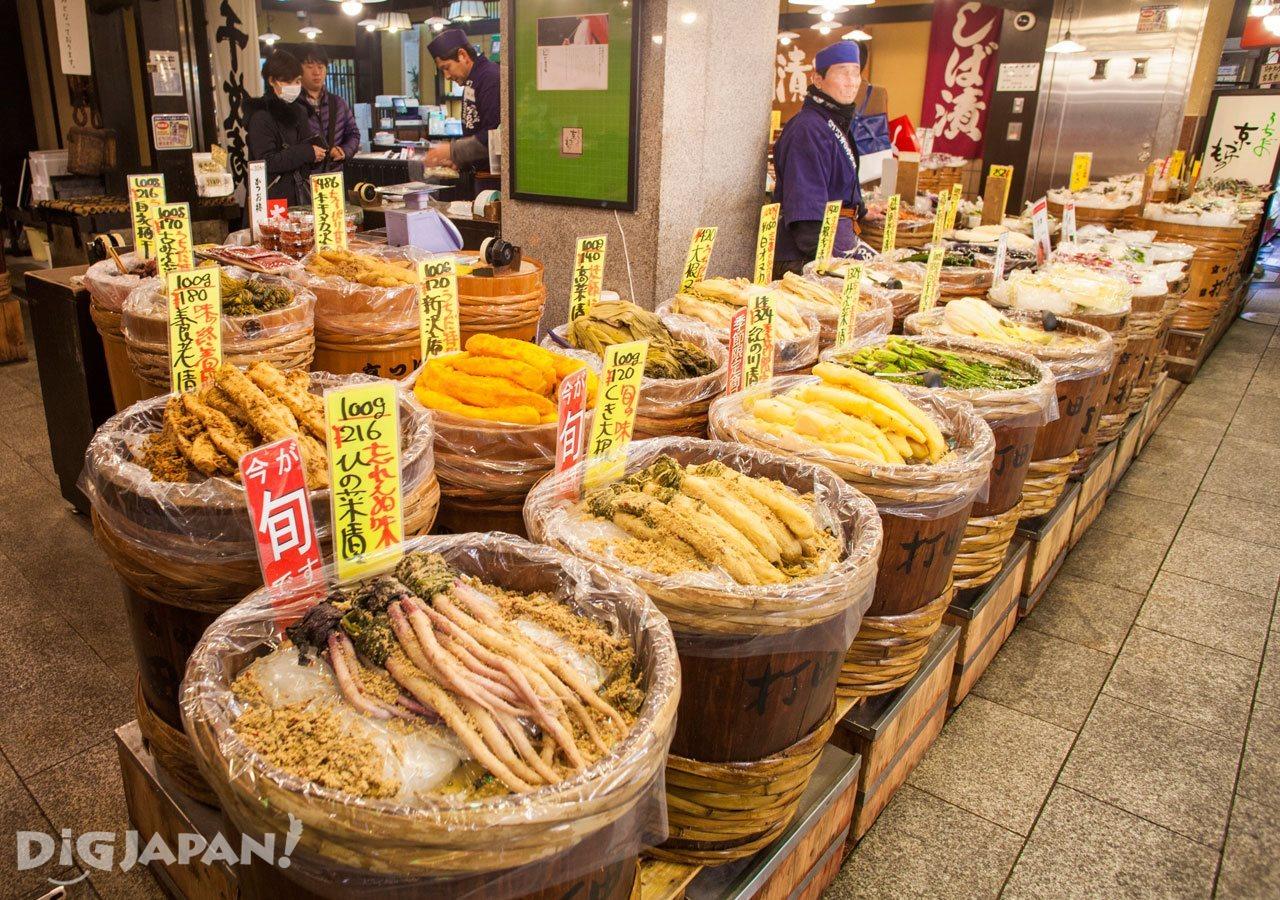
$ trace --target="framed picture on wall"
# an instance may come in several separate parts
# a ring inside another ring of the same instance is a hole
[[[512,4],[511,44],[508,48],[509,150],[511,194],[517,199],[625,210],[635,210],[638,159],[639,55],[636,39],[642,0],[523,0]]]

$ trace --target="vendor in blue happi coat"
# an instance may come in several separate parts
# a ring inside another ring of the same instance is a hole
[[[856,98],[861,82],[861,54],[857,43],[841,40],[816,54],[812,81],[801,110],[786,124],[774,148],[775,178],[774,201],[781,204],[775,259],[775,278],[788,271],[797,272],[815,256],[825,204],[839,199],[846,209],[858,210],[862,201],[857,172],[858,160],[852,132]],[[850,217],[840,217],[834,243],[835,256],[849,252],[857,242]]]

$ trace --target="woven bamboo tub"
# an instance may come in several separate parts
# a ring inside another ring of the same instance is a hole
[[[806,372],[810,370],[817,360],[819,352],[821,329],[818,318],[812,311],[796,308],[809,330],[808,334],[791,339],[774,339],[773,344],[773,375],[779,375]],[[674,312],[671,300],[665,300],[657,305],[655,312],[668,326],[701,325],[710,329],[719,341],[727,348],[730,339],[728,327],[718,328],[693,317]]]
[[[671,622],[680,656],[682,683],[680,709],[666,774],[671,836],[654,854],[687,863],[714,864],[745,857],[773,841],[790,821],[834,724],[834,699],[841,662],[872,594],[882,530],[873,503],[822,466],[758,449],[715,441],[663,438],[633,444],[625,471],[634,473],[665,454],[686,465],[714,459],[745,475],[769,477],[815,498],[819,521],[840,537],[840,560],[827,573],[781,585],[743,587],[721,573],[693,572],[668,577],[623,562],[591,540],[596,531],[582,525],[578,471],[546,479],[531,492],[524,516],[533,537],[603,566],[639,584]]]
[[[486,276],[463,274],[458,275],[459,313],[462,344],[473,334],[483,333],[527,341],[535,341],[546,298],[543,264],[532,257],[525,257],[517,273]]]
[[[1171,323],[1174,328],[1204,331],[1211,327],[1218,311],[1229,298],[1234,285],[1241,257],[1247,248],[1248,230],[1242,226],[1203,226],[1177,223],[1146,217],[1139,219],[1139,229],[1157,232],[1157,242],[1172,242],[1190,244],[1197,249],[1188,266],[1188,288]]]
[[[898,330],[905,316],[919,308],[919,285],[908,286],[898,281],[898,287],[887,287],[888,283],[893,283],[893,276],[879,270],[873,259],[866,264],[860,290],[860,298],[863,304],[869,303],[874,313],[867,322],[866,313],[860,313],[856,324],[855,337],[860,339],[880,334],[887,334]],[[837,274],[817,274],[815,263],[808,263],[804,268],[805,276],[837,292],[842,290],[844,276]],[[838,310],[823,321],[822,350],[834,346]],[[885,306],[889,311],[887,322],[882,318],[884,314],[878,311]],[[828,336],[828,320],[830,331]]]
[[[116,410],[120,411],[149,396],[140,378],[136,375],[130,362],[122,327],[122,312],[129,293],[146,279],[143,275],[120,274],[113,260],[107,259],[91,265],[84,275],[84,284],[90,295],[90,315],[102,339],[108,377]],[[126,253],[120,258],[127,268],[135,268],[141,264],[141,259],[135,253]]]

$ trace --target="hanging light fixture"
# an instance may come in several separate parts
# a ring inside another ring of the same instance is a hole
[[[487,13],[484,2],[480,0],[462,0],[462,2],[450,2],[447,18],[454,22],[466,22],[487,18]]]
[[[1265,17],[1271,14],[1275,8],[1275,4],[1267,3],[1252,3],[1249,8],[1248,15],[1251,17]]]
[[[358,27],[363,27],[368,32],[375,32],[380,28],[376,18],[366,18],[357,23]]]
[[[1072,39],[1070,25],[1073,20],[1075,8],[1073,3],[1068,9],[1067,26],[1063,38],[1045,49],[1045,53],[1063,54],[1078,53],[1087,49],[1084,45]]]
[[[832,29],[829,24],[822,22],[818,22],[811,26],[811,30],[817,31],[824,36],[829,35]]]
[[[1274,35],[1280,35],[1280,15],[1275,14],[1271,14],[1263,17],[1262,24],[1267,31]]]
[[[842,40],[865,42],[872,40],[872,35],[859,28],[855,28],[854,30],[842,35]]]
[[[783,46],[789,46],[792,42],[801,36],[797,33],[792,31],[784,31],[779,33],[778,38],[778,42]]]
[[[436,32],[441,31],[450,24],[450,20],[446,18],[438,16],[434,16],[429,18],[423,23]]]
[[[305,36],[308,40],[315,41],[316,36],[323,33],[322,29],[309,24],[299,29],[299,33]]]
[[[386,31],[391,34],[397,33],[403,30],[407,30],[411,27],[411,22],[407,13],[397,12],[391,13],[380,13],[377,17],[378,27]]]
[[[273,47],[282,38],[271,29],[270,18],[268,14],[267,20],[268,30],[264,33],[259,35],[259,40],[263,42],[268,47]]]
[[[341,4],[341,9],[344,14],[353,17],[360,15],[363,11],[363,3],[359,0],[344,0]]]

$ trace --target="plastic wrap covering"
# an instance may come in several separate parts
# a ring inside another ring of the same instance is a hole
[[[932,389],[946,397],[971,404],[975,412],[991,425],[1000,424],[1009,427],[1040,426],[1057,418],[1056,377],[1049,367],[1029,354],[1007,347],[998,347],[988,343],[968,338],[938,335],[910,338],[918,344],[934,349],[997,359],[1003,362],[1011,362],[1039,377],[1035,385],[1012,389],[982,388],[962,389],[946,387]],[[863,348],[884,346],[885,338],[861,340],[844,349],[823,352],[822,360],[840,364]]]
[[[417,287],[409,283],[399,286],[371,286],[336,275],[317,275],[309,270],[318,255],[312,252],[302,259],[303,268],[292,276],[315,294],[317,300],[315,317],[317,330],[329,335],[340,335],[354,341],[363,339],[381,341],[394,333],[411,332],[414,341],[418,341]],[[412,247],[379,247],[358,252],[362,255],[388,261],[415,261],[428,258],[429,254]]]
[[[881,271],[876,260],[866,263],[859,296],[879,307],[883,303],[890,307],[892,316],[887,333],[910,312],[919,307],[920,285],[909,286],[890,274]],[[842,286],[844,260],[836,259],[827,268],[827,273],[821,274],[816,273],[816,263],[807,263],[804,269],[804,277],[815,279],[819,283],[838,292]],[[881,321],[876,318],[864,335],[869,337],[880,330]],[[863,336],[863,328],[860,323],[856,329],[859,335]]]
[[[312,364],[315,342],[313,326],[317,300],[310,291],[289,280],[275,276],[254,274],[234,267],[221,267],[225,290],[226,278],[247,279],[283,289],[293,296],[291,302],[282,308],[246,316],[222,315],[222,352],[224,361],[243,367],[264,360],[283,370],[306,370]],[[132,366],[140,378],[167,391],[171,383],[168,298],[164,281],[150,277],[133,290],[126,301],[122,318],[122,326]]]
[[[618,572],[639,584],[670,619],[682,653],[719,657],[740,657],[780,651],[778,636],[784,636],[785,652],[829,650],[844,653],[872,597],[883,532],[874,504],[827,469],[804,460],[738,444],[672,437],[639,441],[630,447],[626,468],[628,476],[666,455],[684,466],[716,460],[744,475],[773,479],[813,499],[815,525],[840,538],[840,551],[836,563],[823,574],[774,585],[742,585],[721,568],[665,576],[618,559],[607,539],[621,532],[614,526],[579,510],[583,467],[545,479],[529,494],[524,515],[530,536]]]
[[[944,296],[984,293],[991,286],[993,277],[993,259],[981,254],[964,253],[947,244],[944,253],[944,262],[940,276],[940,286]],[[878,269],[895,275],[905,282],[910,281],[922,287],[928,260],[921,261],[921,255],[927,256],[928,249],[900,248],[882,256],[875,262]],[[947,257],[972,256],[973,265],[947,265]]]
[[[1244,225],[1241,221],[1241,211],[1237,203],[1232,199],[1194,196],[1180,203],[1147,203],[1143,211],[1143,217],[1147,219],[1175,224],[1220,228],[1241,229],[1242,234]]]
[[[226,478],[211,478],[193,483],[159,481],[134,460],[146,437],[161,430],[167,396],[143,401],[112,417],[98,429],[89,445],[79,484],[98,516],[118,540],[128,543],[132,558],[163,566],[179,580],[192,580],[191,590],[224,596],[218,585],[195,583],[210,570],[241,574],[248,585],[260,583],[253,526],[247,514],[243,486]],[[434,470],[431,416],[406,397],[400,403],[402,462],[401,478],[407,521],[412,514],[408,501],[426,488]],[[319,538],[326,542],[331,529],[329,490],[311,490],[311,504]],[[322,373],[311,373],[311,391],[318,394],[331,387],[374,382],[369,376],[356,375],[340,377]]]
[[[109,258],[92,264],[84,274],[84,284],[89,293],[93,305],[99,309],[118,314],[122,313],[127,299],[131,292],[149,278],[141,273],[144,261],[136,253],[128,252],[119,257],[131,274],[121,274],[114,261]],[[154,273],[154,263],[150,269]]]
[[[712,330],[702,323],[673,315],[663,323],[675,338],[696,344],[716,362],[716,369],[705,375],[681,379],[644,377],[641,383],[636,428],[637,435],[652,434],[680,434],[703,435],[706,431],[706,416],[710,402],[724,391],[727,375],[727,350]],[[583,353],[567,343],[567,324],[558,326],[543,337],[540,345],[555,352]],[[598,369],[601,360],[592,356]]]
[[[774,356],[773,370],[777,373],[787,373],[808,368],[817,360],[821,330],[818,319],[812,312],[799,311],[809,333],[792,340],[777,339],[773,342]],[[655,311],[668,324],[705,324],[723,345],[728,346],[729,332],[727,325],[721,329],[694,317],[673,312],[673,299],[667,299],[658,305]]]
[[[1129,312],[1133,294],[1132,287],[1122,278],[1096,272],[1078,265],[1058,263],[1049,265],[1037,271],[1018,270],[991,288],[989,295],[995,305],[1014,309],[1051,312],[1058,315],[1124,316]]]
[[[785,293],[800,310],[814,314],[818,319],[821,329],[820,348],[826,348],[834,344],[838,327],[844,266],[853,261],[837,260],[831,269],[841,274],[817,274],[815,263],[808,263],[801,278],[833,293],[835,303],[828,303],[806,299],[789,290],[784,281],[775,281],[770,286]],[[895,311],[892,301],[893,293],[881,288],[866,277],[860,283],[858,308],[854,329],[856,335],[869,337],[890,332],[893,328]]]
[[[819,384],[821,379],[810,376],[785,376],[775,378],[716,401],[711,408],[710,423],[712,438],[738,442],[796,456],[824,465],[872,498],[881,512],[905,518],[936,519],[965,508],[975,500],[982,500],[994,454],[994,440],[990,427],[965,403],[943,398],[928,389],[905,386],[897,388],[936,423],[955,449],[937,464],[895,465],[871,462],[839,456],[817,446],[797,434],[787,442],[752,426],[752,416],[745,405],[758,398],[769,397],[806,384]]]
[[[315,603],[316,595],[296,586],[259,590],[217,619],[192,653],[183,684],[183,720],[201,768],[237,829],[246,835],[286,834],[295,816],[303,825],[284,877],[324,896],[408,896],[500,898],[533,893],[586,876],[624,860],[629,863],[641,849],[665,839],[664,766],[680,694],[679,665],[668,621],[634,585],[596,566],[506,534],[417,537],[405,543],[405,550],[440,553],[452,568],[504,589],[545,594],[631,640],[644,697],[629,733],[602,759],[574,777],[527,792],[475,798],[373,799],[317,784],[275,767],[244,743],[235,730],[240,703],[232,692],[233,681],[250,662],[280,646],[279,626],[299,617]],[[324,574],[332,585],[335,573],[329,567]]]
[[[229,233],[223,243],[226,245],[246,247],[254,244],[252,237],[252,233],[250,229],[246,228]]]

